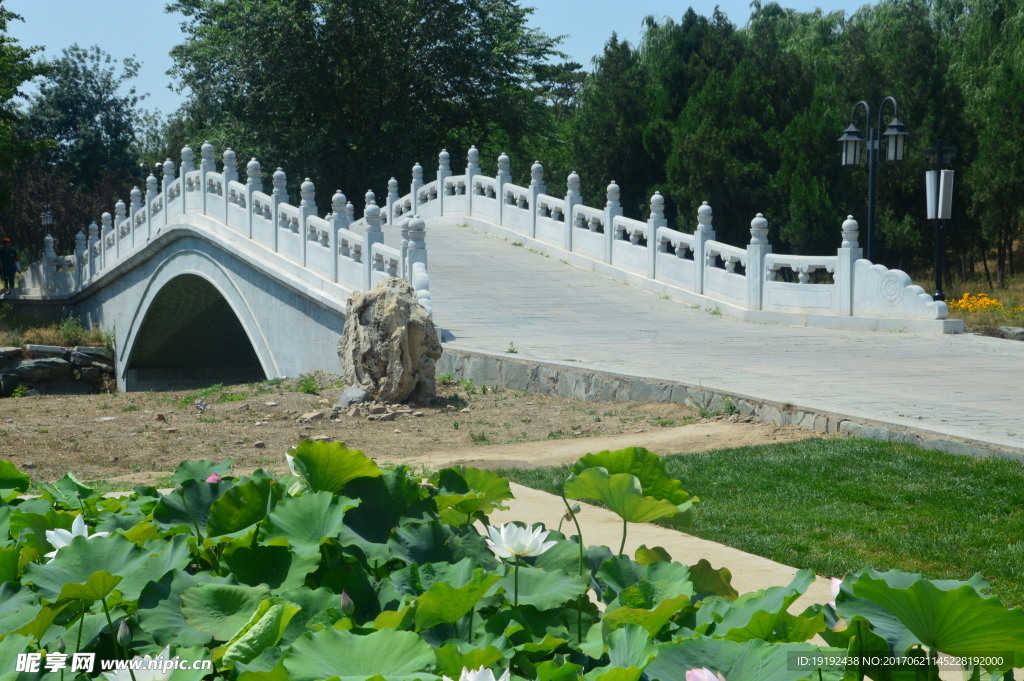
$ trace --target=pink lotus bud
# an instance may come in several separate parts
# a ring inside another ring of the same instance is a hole
[[[355,605],[352,599],[348,596],[347,592],[343,590],[340,598],[342,611],[346,616],[350,616],[354,613]]]
[[[219,483],[223,481],[222,477],[216,473],[212,473],[206,480],[206,482],[211,483]]]
[[[685,675],[686,681],[725,681],[724,677],[720,673],[716,674],[705,668],[687,670]]]

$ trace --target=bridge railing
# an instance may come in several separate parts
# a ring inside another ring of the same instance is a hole
[[[519,237],[549,251],[564,253],[567,259],[654,290],[691,292],[735,309],[781,313],[772,319],[800,323],[796,316],[821,315],[917,320],[946,320],[949,310],[944,302],[935,300],[900,270],[891,270],[863,259],[858,224],[850,215],[841,225],[842,242],[835,255],[803,256],[774,254],[768,239],[768,221],[759,213],[750,224],[751,242],[741,246],[716,241],[711,207],[705,202],[698,208],[696,229],[690,234],[669,228],[664,213],[664,199],[658,191],[651,199],[647,221],[625,217],[619,202],[621,188],[613,181],[607,188],[604,207],[584,206],[580,193],[580,177],[574,172],[567,177],[567,194],[562,198],[546,193],[543,167],[538,161],[532,166],[529,186],[513,185],[506,154],[499,156],[496,177],[481,175],[478,150],[469,149],[465,174],[454,175],[447,150],[439,154],[437,180],[424,184],[422,166],[415,164],[409,194],[399,196],[395,179],[389,184],[388,217],[392,222],[416,212],[421,218],[466,216],[496,234]]]
[[[332,198],[332,210],[324,219],[317,215],[314,184],[307,178],[301,185],[299,206],[288,203],[286,174],[279,167],[273,175],[273,191],[263,192],[260,164],[254,159],[246,165],[247,181],[239,180],[234,150],[224,151],[222,171],[216,171],[213,146],[207,142],[202,147],[200,169],[193,167],[194,152],[188,147],[183,148],[180,169],[169,158],[163,165],[163,183],[152,174],[147,178],[145,195],[138,187],[132,190],[129,205],[118,200],[113,214],[103,213],[100,228],[95,222],[77,236],[74,256],[56,256],[52,236],[45,237],[43,258],[29,266],[16,294],[25,297],[54,298],[68,297],[97,282],[107,271],[132,257],[167,230],[187,224],[190,229],[201,229],[232,242],[251,255],[301,268],[304,273],[350,290],[366,290],[387,276],[404,276],[417,287],[417,297],[430,312],[430,298],[423,224],[411,195],[396,205],[397,181],[388,196],[388,210],[382,213],[372,192],[367,192],[363,235],[352,230],[355,209],[339,190]],[[397,222],[404,233],[417,232],[420,238],[413,246],[404,238],[402,250],[384,246],[381,225]],[[423,186],[421,208],[427,209],[440,204],[436,181]],[[464,191],[465,175],[448,184],[455,191]],[[203,215],[207,220],[180,220],[183,215]],[[494,184],[490,178],[481,179],[482,185]]]

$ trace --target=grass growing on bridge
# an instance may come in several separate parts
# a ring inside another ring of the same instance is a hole
[[[664,457],[670,474],[684,482],[684,489],[700,498],[693,534],[792,566],[811,569],[824,576],[843,576],[847,570],[870,566],[883,570],[895,568],[922,573],[930,578],[967,578],[976,572],[982,573],[1006,606],[1024,605],[1024,465],[1003,459],[978,459],[929,451],[914,446],[853,438],[819,439]],[[498,472],[518,483],[553,492],[552,474],[563,480],[570,467],[502,470]]]

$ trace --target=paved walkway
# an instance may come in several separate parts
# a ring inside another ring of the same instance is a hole
[[[502,354],[514,342],[519,357],[553,361],[573,360],[596,369],[687,383],[784,402],[792,402],[867,420],[874,419],[1014,448],[1024,447],[1024,343],[971,335],[935,335],[844,331],[750,324],[710,314],[539,254],[468,227],[431,224],[427,234],[431,292],[436,323],[455,336],[453,345]]]

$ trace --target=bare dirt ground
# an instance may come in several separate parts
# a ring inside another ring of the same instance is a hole
[[[664,454],[796,440],[817,434],[798,428],[749,422],[735,415],[704,419],[684,405],[659,403],[583,402],[542,395],[454,384],[439,386],[439,397],[386,420],[368,420],[366,408],[357,417],[332,409],[341,391],[340,387],[319,387],[316,394],[302,393],[296,380],[187,392],[146,392],[73,396],[34,396],[0,400],[0,459],[10,460],[36,480],[54,480],[70,470],[82,481],[106,481],[116,487],[155,483],[169,474],[182,460],[233,458],[236,473],[260,469],[285,471],[284,452],[306,437],[343,442],[385,463],[405,463],[427,470],[457,462],[482,467],[554,465],[573,461],[586,452],[637,445]],[[336,385],[332,376],[318,377],[322,385]]]

